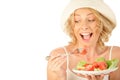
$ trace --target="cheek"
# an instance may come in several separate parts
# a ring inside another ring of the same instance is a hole
[[[101,24],[94,24],[96,25],[93,30],[94,30],[95,34],[99,35],[101,33],[102,29],[99,25]]]
[[[73,31],[75,36],[77,36],[77,29],[73,28],[75,29]]]
[[[79,29],[79,27],[75,25],[73,29],[75,34],[76,33],[77,33]]]
[[[74,27],[73,32],[74,30],[74,34],[77,38],[79,35],[79,28],[78,27]]]
[[[99,37],[99,36],[101,32],[100,28],[96,28],[94,31],[94,34]]]
[[[97,26],[96,31],[97,33],[101,33],[102,32],[102,28],[98,27]]]

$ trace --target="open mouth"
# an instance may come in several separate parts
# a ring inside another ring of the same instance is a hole
[[[81,36],[83,40],[90,40],[91,36],[92,38],[93,33],[80,33],[80,37]]]

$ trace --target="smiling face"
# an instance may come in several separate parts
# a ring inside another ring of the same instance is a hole
[[[81,8],[82,9],[77,9],[74,14],[74,25],[73,30],[75,35],[77,39],[77,43],[78,43],[83,46],[87,46],[96,45],[97,42],[101,31],[99,27],[98,28],[99,21],[93,12],[89,9]]]

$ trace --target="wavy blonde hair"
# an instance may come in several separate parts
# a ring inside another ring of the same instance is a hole
[[[98,25],[99,23],[98,27],[102,29],[102,30],[98,39],[97,45],[103,47],[104,47],[104,43],[108,41],[111,34],[116,25],[107,18],[97,11],[93,9],[89,8],[86,8],[84,9],[88,9],[93,12],[93,14],[97,17],[98,21]],[[64,31],[68,34],[71,39],[70,44],[75,45],[77,41],[77,37],[76,39],[73,29],[74,25],[74,13],[72,13],[68,19],[65,24]]]

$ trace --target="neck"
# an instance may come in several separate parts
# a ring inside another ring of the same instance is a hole
[[[87,49],[87,53],[86,56],[91,57],[95,57],[97,55],[96,52],[97,54],[99,50],[98,47],[94,46],[86,48]]]

